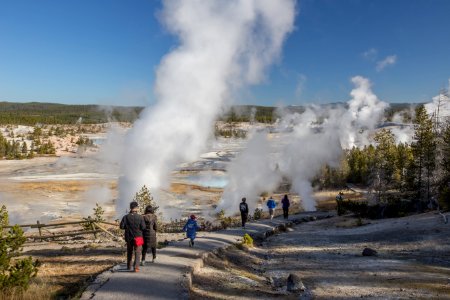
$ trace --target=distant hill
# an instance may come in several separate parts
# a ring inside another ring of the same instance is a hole
[[[9,124],[23,125],[48,124],[76,124],[79,122],[86,124],[92,124],[103,123],[111,121],[128,122],[135,122],[144,107],[105,106],[93,105],[71,105],[63,104],[34,102],[26,103],[0,102],[0,125]],[[277,108],[269,106],[243,105],[232,106],[230,110],[219,117],[219,120],[227,122],[246,122],[253,121],[265,123],[273,123],[278,116]],[[398,112],[408,110],[412,104],[406,103],[392,103],[385,114],[388,121],[391,121],[394,114]],[[287,111],[301,113],[305,110],[305,106],[288,106],[284,108]],[[333,108],[341,105],[345,106],[345,103],[331,103],[321,105],[323,106]]]
[[[143,108],[141,107],[124,107],[118,106],[110,107],[94,105],[71,105],[51,103],[40,103],[38,102],[24,103],[0,102],[0,124],[18,124],[22,125],[49,124],[75,124],[80,121],[86,124],[104,123],[109,121],[134,122]]]

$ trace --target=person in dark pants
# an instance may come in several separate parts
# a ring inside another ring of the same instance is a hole
[[[132,272],[131,263],[133,254],[134,252],[135,258],[133,266],[134,268],[134,272],[139,272],[140,257],[142,250],[142,246],[141,241],[143,241],[143,231],[145,228],[145,223],[143,218],[138,212],[138,203],[134,201],[130,203],[130,212],[122,218],[120,225],[121,229],[125,230],[125,240],[127,244],[127,269]]]
[[[242,201],[239,206],[240,211],[241,215],[242,224],[242,228],[245,228],[245,225],[247,221],[248,217],[248,215],[249,211],[248,206],[246,202],[246,197],[242,198]]]
[[[157,227],[157,217],[154,213],[154,210],[152,206],[148,205],[145,210],[145,214],[143,216],[145,223],[145,229],[143,233],[144,239],[144,244],[142,250],[142,257],[141,266],[145,266],[145,260],[147,252],[150,247],[152,254],[152,263],[155,261],[156,257],[157,235],[156,237]]]
[[[290,202],[287,195],[284,195],[284,196],[281,202],[282,202],[282,206],[284,219],[288,219],[289,212]]]

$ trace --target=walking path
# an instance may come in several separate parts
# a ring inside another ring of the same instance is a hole
[[[246,224],[246,229],[234,228],[213,232],[198,232],[194,248],[188,247],[188,240],[173,242],[169,246],[157,251],[157,259],[154,264],[148,263],[137,273],[125,271],[126,264],[118,265],[98,276],[93,284],[89,286],[80,299],[93,299],[97,300],[108,299],[188,299],[192,272],[203,266],[203,260],[210,252],[227,247],[240,241],[245,233],[249,234],[255,239],[262,239],[274,233],[284,226],[289,226],[295,223],[299,223],[329,217],[330,213],[316,212],[311,212],[291,215],[288,221],[278,217],[272,220],[263,220]]]

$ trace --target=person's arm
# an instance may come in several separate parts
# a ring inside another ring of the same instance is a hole
[[[182,230],[185,232],[187,231],[187,227],[188,223],[187,221]]]
[[[249,209],[247,203],[246,205],[246,213],[248,214],[249,213]]]
[[[153,228],[156,232],[157,230],[157,226],[158,228],[157,223],[157,217],[155,216]]]
[[[125,220],[126,216],[124,216],[121,221],[120,225],[120,229],[124,229],[122,230],[126,229],[126,224]]]

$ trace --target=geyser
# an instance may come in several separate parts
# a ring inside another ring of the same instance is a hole
[[[278,57],[284,40],[293,27],[295,12],[295,0],[229,0],[225,1],[179,0],[163,1],[161,20],[169,32],[177,36],[180,44],[163,58],[156,72],[155,93],[157,101],[155,105],[144,110],[140,118],[127,135],[125,141],[125,148],[121,165],[122,176],[119,181],[119,200],[116,206],[116,214],[122,214],[134,193],[144,184],[155,190],[169,186],[169,173],[180,163],[197,159],[204,148],[213,128],[213,123],[222,107],[228,105],[234,93],[244,86],[257,83],[264,79],[264,70]]]

